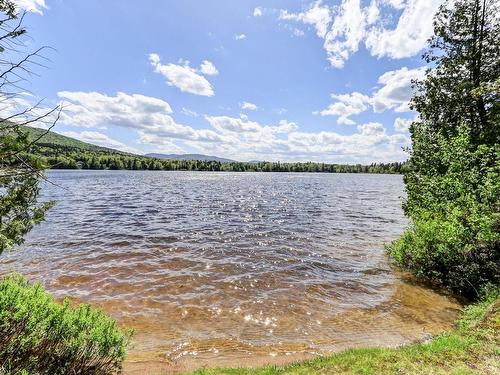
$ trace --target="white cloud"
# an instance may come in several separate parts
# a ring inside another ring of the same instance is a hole
[[[14,2],[19,9],[24,10],[28,12],[39,13],[37,14],[43,15],[43,11],[44,9],[48,9],[47,5],[45,4],[45,0],[14,0]]]
[[[207,116],[206,119],[216,130],[222,133],[233,132],[237,133],[242,132],[257,133],[262,131],[263,127],[256,122],[248,121],[248,117],[244,116],[243,118],[237,118],[226,116]]]
[[[209,116],[205,119],[215,128],[221,132],[242,132],[257,131],[260,129],[260,125],[254,122],[248,122],[248,120],[244,118],[236,118],[225,116],[215,116],[211,117]]]
[[[254,7],[253,15],[254,17],[258,17],[262,16],[263,12],[261,7],[256,7],[255,9]]]
[[[117,93],[113,96],[95,92],[59,92],[59,97],[67,103],[65,112],[61,120],[63,124],[91,128],[79,133],[75,132],[65,134],[96,144],[129,151],[124,144],[96,131],[99,128],[108,127],[108,131],[113,131],[112,127],[121,127],[137,132],[140,143],[155,146],[159,152],[183,152],[188,146],[190,151],[212,154],[240,160],[313,160],[329,162],[355,162],[366,163],[374,161],[387,161],[402,160],[407,156],[401,149],[402,145],[408,144],[408,138],[402,134],[388,135],[384,127],[378,123],[360,124],[351,135],[344,135],[333,132],[302,132],[296,123],[283,119],[276,124],[264,125],[250,119],[245,115],[240,117],[220,116],[205,116],[209,128],[196,128],[178,123],[174,120],[172,107],[163,100],[138,94]]]
[[[198,95],[210,97],[214,95],[214,91],[209,81],[203,76],[199,74],[197,70],[189,66],[189,62],[187,60],[183,65],[171,64],[173,63],[165,64],[161,64],[159,55],[153,53],[149,55],[150,64],[154,67],[154,71],[164,76],[167,80],[167,84],[179,88],[182,92],[186,92]],[[203,62],[207,62],[217,71],[214,65],[206,60]],[[203,63],[200,69],[203,69]]]
[[[409,69],[405,67],[398,70],[389,71],[379,76],[378,83],[383,86],[375,92],[371,99],[371,103],[375,112],[382,112],[388,109],[393,109],[397,112],[405,112],[410,110],[408,104],[413,94],[412,84],[412,80],[424,78],[425,72],[425,68]]]
[[[185,107],[182,107],[181,112],[183,114],[187,116],[194,117],[198,117],[199,115],[198,113]]]
[[[243,101],[245,102],[240,103],[240,107],[243,109],[246,109],[254,111],[258,109],[258,106],[256,104],[249,102]]]
[[[411,111],[409,107],[409,102],[414,93],[412,86],[412,80],[424,78],[425,72],[425,67],[410,69],[404,67],[397,70],[385,72],[378,79],[379,86],[371,96],[357,92],[353,92],[349,94],[332,94],[332,98],[336,100],[325,109],[319,112],[323,116],[338,116],[337,123],[341,124],[350,125],[356,124],[353,120],[348,117],[359,114],[367,110],[371,106],[374,112],[379,113],[391,109],[397,112],[406,112]]]
[[[376,136],[380,135],[385,134],[385,129],[381,123],[374,122],[370,122],[362,125],[360,125],[357,127],[360,134],[368,136]]]
[[[428,38],[433,34],[433,17],[443,0],[373,0],[364,7],[360,0],[342,0],[340,5],[331,7],[319,1],[314,1],[306,11],[299,13],[291,13],[286,10],[281,10],[279,19],[299,22],[315,26],[317,36],[324,40],[323,45],[330,63],[334,68],[342,68],[351,55],[358,51],[360,43],[364,43],[371,54],[378,57],[386,56],[396,59],[408,57],[415,55],[424,47]],[[397,23],[393,29],[387,27],[394,23],[394,9],[403,10],[396,19]]]
[[[411,124],[414,120],[410,119],[402,118],[399,117],[395,119],[394,124],[394,128],[396,132],[398,132],[405,133],[409,131],[409,128]]]
[[[369,25],[373,24],[379,19],[380,13],[380,9],[377,0],[372,0],[369,6],[366,11],[366,23]]]
[[[107,124],[130,128],[134,128],[138,129],[146,127],[155,126],[158,118],[169,118],[172,110],[168,103],[160,99],[137,94],[131,95],[119,92],[114,96],[109,96],[96,92],[74,92],[62,91],[57,94],[64,101],[65,110],[62,115],[62,121],[76,125],[89,128]]]
[[[314,25],[317,35],[324,40],[323,46],[327,54],[329,62],[333,67],[342,68],[349,55],[357,51],[360,42],[363,38],[365,34],[365,20],[366,16],[361,7],[360,0],[343,0],[339,7],[332,8],[324,4],[320,1],[313,2],[305,12],[297,13],[290,13],[286,10],[281,10],[280,15],[280,19],[298,21],[307,24]]]
[[[323,116],[330,116],[328,115],[338,116],[337,122],[340,124],[351,125],[356,123],[348,117],[364,112],[369,106],[369,97],[358,92],[354,92],[350,94],[342,94],[340,95],[332,94],[332,98],[336,99],[337,101],[331,104],[319,113]]]
[[[150,63],[154,66],[155,66],[160,63],[161,60],[159,55],[155,53],[151,53],[149,56]]]
[[[306,24],[312,25],[315,27],[317,35],[321,38],[324,38],[327,32],[329,25],[331,21],[331,11],[329,7],[322,5],[321,1],[316,1],[304,12],[298,13],[296,14],[290,13],[286,10],[281,10],[279,18],[283,20],[289,20],[300,21]]]
[[[140,151],[112,138],[102,133],[94,131],[84,131],[80,132],[70,131],[65,131],[60,133],[66,136],[77,139],[81,141],[104,147],[116,149],[122,151],[136,154],[140,154]]]
[[[189,126],[176,124],[172,124],[169,126],[164,126],[145,129],[139,131],[140,139],[142,143],[162,144],[166,141],[179,140],[187,140],[212,143],[222,142],[224,139],[214,131],[205,129],[195,129]]]
[[[396,9],[402,9],[404,8],[407,1],[408,0],[382,0],[381,2],[387,5],[389,5]]]
[[[172,110],[168,103],[160,99],[136,94],[130,95],[119,92],[114,97],[95,92],[59,92],[58,96],[65,101],[65,110],[61,118],[62,123],[89,128],[96,128],[110,125],[137,130],[142,139],[146,139],[149,143],[156,138],[167,138],[214,142],[221,141],[221,137],[212,130],[198,129],[177,123],[171,116]]]
[[[407,144],[409,140],[400,134],[391,136],[386,134],[386,130],[381,123],[370,123],[357,126],[357,132],[350,135],[343,135],[333,132],[328,132],[324,131],[317,133],[295,132],[289,134],[286,144],[289,149],[289,153],[293,153],[310,158],[315,155],[324,160],[329,156],[331,160],[367,163],[375,161],[386,161],[403,160],[406,156],[401,147]]]
[[[327,52],[329,62],[333,67],[342,68],[345,62],[351,54],[357,51],[360,43],[365,35],[365,14],[361,8],[360,0],[344,0],[335,14],[332,24],[332,26],[324,38],[324,48]]]
[[[286,120],[280,120],[278,126],[276,126],[276,133],[289,133],[298,129],[298,128],[297,124],[293,122],[289,122]]]
[[[20,92],[0,93],[0,119],[7,120],[14,123],[22,123],[29,122],[29,126],[43,129],[47,129],[52,126],[57,119],[58,113],[58,108],[50,107],[48,103],[28,92],[18,91]]]
[[[316,133],[299,131],[296,124],[283,120],[278,125],[272,126],[264,126],[244,118],[236,118],[225,116],[206,116],[207,121],[219,132],[226,136],[226,141],[221,144],[217,144],[217,151],[228,157],[263,160],[307,160],[363,162],[401,160],[406,156],[400,147],[408,143],[408,139],[400,134],[389,136],[381,123],[371,123],[360,125],[355,133],[350,135],[343,135],[333,132],[324,131]],[[215,151],[213,149],[191,141],[190,146],[195,146],[206,152]]]
[[[256,142],[260,141],[265,142],[274,138],[276,134],[285,134],[290,133],[298,129],[297,124],[281,119],[277,125],[262,125],[257,122],[249,120],[247,115],[243,115],[238,118],[227,116],[207,116],[205,117],[211,126],[215,128],[217,132],[223,135],[232,137],[236,136],[245,138],[247,140],[251,139]]]
[[[19,121],[27,120],[30,117],[22,115],[22,112],[29,110],[33,106],[31,94],[24,92],[17,94],[8,94],[0,92],[0,118],[5,119],[14,116],[18,122]]]
[[[235,34],[235,39],[238,40],[242,40],[246,38],[246,35],[244,34],[237,34],[236,36]]]
[[[388,56],[395,59],[409,57],[414,55],[420,51],[425,45],[427,40],[433,33],[433,27],[432,20],[443,0],[409,0],[405,5],[399,5],[404,8],[395,29],[387,29],[381,25],[374,28],[367,34],[366,41],[366,45],[372,55],[379,57]]]
[[[183,148],[172,141],[171,139],[159,137],[152,135],[149,135],[141,137],[140,142],[144,144],[151,145],[155,145],[155,152],[160,153],[164,153],[168,154],[171,153],[175,153],[182,154],[187,152]]]
[[[213,63],[207,60],[204,60],[200,66],[200,71],[202,74],[209,75],[218,75],[219,72]]]

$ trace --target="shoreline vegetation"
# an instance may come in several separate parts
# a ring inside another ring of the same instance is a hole
[[[0,374],[18,374],[24,370],[26,374],[88,374],[103,375],[119,372],[125,357],[126,349],[130,342],[132,331],[118,328],[116,322],[102,311],[87,304],[72,306],[68,299],[58,302],[38,283],[31,284],[22,275],[14,273],[0,278]]]
[[[500,373],[500,316],[499,312],[500,258],[500,39],[499,3],[495,0],[456,0],[443,3],[434,18],[434,33],[423,56],[428,68],[423,79],[414,83],[415,93],[409,107],[419,114],[410,127],[412,145],[407,163],[364,166],[315,163],[226,163],[205,161],[163,160],[137,156],[83,143],[66,137],[68,145],[48,140],[52,133],[43,141],[26,133],[26,125],[37,125],[51,129],[59,119],[61,108],[43,109],[36,105],[12,114],[0,121],[0,253],[22,243],[25,235],[42,220],[51,203],[38,203],[39,183],[47,166],[55,168],[254,171],[403,173],[408,197],[402,208],[411,223],[401,238],[388,247],[388,253],[398,266],[419,278],[476,302],[467,307],[455,330],[441,334],[430,341],[392,349],[375,348],[355,349],[289,366],[271,366],[255,369],[200,369],[192,375],[233,374],[495,374]],[[77,368],[79,374],[120,374],[129,335],[116,329],[115,323],[102,313],[83,305],[73,309],[67,304],[57,304],[39,285],[32,286],[22,278],[3,276],[0,285],[0,375],[68,374],[67,369]],[[1,23],[0,48],[3,64],[1,70],[0,93],[4,102],[17,109],[18,100],[26,97],[19,83],[27,81],[44,48],[28,53],[24,37],[27,31],[12,0],[0,0]],[[8,53],[14,48],[15,60]]]
[[[224,162],[213,160],[180,160],[164,159],[127,153],[82,142],[53,132],[35,128],[23,127],[22,131],[27,134],[29,140],[39,140],[31,146],[30,153],[36,157],[50,169],[128,170],[154,170],[177,171],[215,171],[238,172],[305,172],[328,173],[372,173],[399,174],[405,172],[405,163],[400,162],[386,163],[374,163],[370,165],[352,164],[333,164],[313,162],[236,162]]]

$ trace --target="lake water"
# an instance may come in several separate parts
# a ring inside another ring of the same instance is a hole
[[[400,208],[403,192],[402,177],[397,175],[117,171],[51,171],[48,178],[61,187],[44,185],[42,197],[58,201],[48,213],[46,220],[30,233],[23,249],[0,256],[0,273],[16,269],[41,282],[58,297],[68,296],[103,308],[121,323],[137,330],[126,368],[130,373],[144,373],[144,368],[184,369],[206,365],[253,365],[270,362],[280,363],[356,346],[397,345],[425,338],[450,327],[459,307],[455,301],[422,287],[403,281],[402,276],[390,268],[383,249],[384,244],[398,237],[407,223]]]

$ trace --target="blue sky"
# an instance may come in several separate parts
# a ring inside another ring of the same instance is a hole
[[[16,0],[20,7],[28,11],[25,22],[29,30],[28,48],[48,44],[56,50],[48,54],[52,62],[31,81],[30,90],[45,99],[46,106],[64,103],[65,111],[55,131],[93,143],[139,153],[155,152],[172,153],[203,153],[243,160],[315,161],[357,163],[399,161],[407,158],[401,147],[409,145],[408,122],[416,116],[406,106],[411,93],[410,80],[423,76],[422,48],[432,32],[432,16],[441,2],[434,0],[253,1],[219,0],[215,1]]]

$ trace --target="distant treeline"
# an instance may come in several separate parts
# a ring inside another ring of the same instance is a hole
[[[244,172],[248,171],[261,172],[313,172],[336,173],[385,173],[396,174],[403,172],[405,164],[400,162],[388,163],[374,163],[370,165],[364,165],[332,164],[309,162],[286,163],[280,162],[231,162],[227,163],[215,161],[183,160],[166,160],[112,151],[92,150],[83,150],[79,148],[49,144],[38,144],[33,148],[32,152],[41,157],[45,163],[52,169],[86,169],[101,170],[105,169],[116,170],[158,170],[181,171],[233,171]]]

